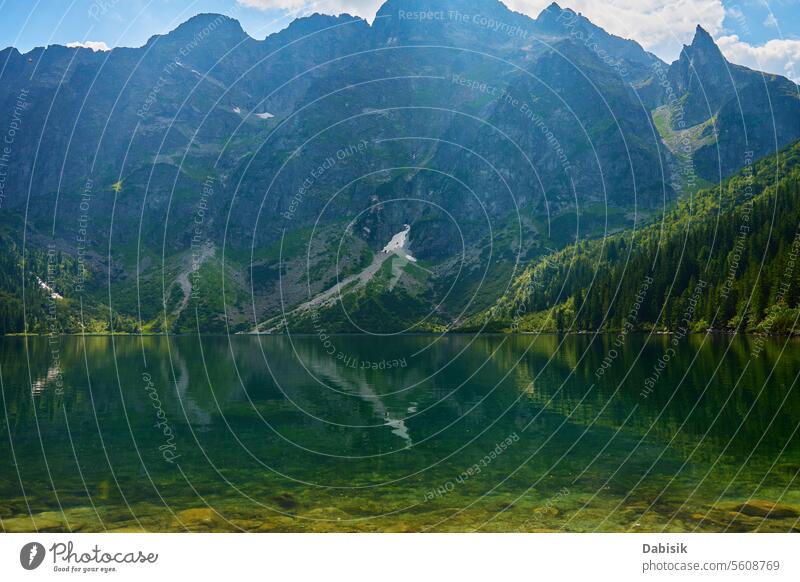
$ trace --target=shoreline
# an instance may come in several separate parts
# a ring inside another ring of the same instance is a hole
[[[34,337],[38,338],[59,337],[196,337],[229,337],[233,336],[248,337],[317,337],[315,332],[279,333],[237,332],[229,333],[211,332],[189,333],[131,333],[125,332],[103,333],[31,333],[19,332],[21,333],[0,334],[0,338],[23,338]],[[485,332],[477,331],[464,331],[430,332],[426,331],[399,333],[388,337],[419,336],[439,337],[444,335],[455,336],[556,336],[573,335],[580,336],[603,335],[619,335],[622,330],[612,330],[590,331],[583,330],[579,331],[504,332],[500,331]],[[800,338],[800,333],[773,333],[719,330],[707,330],[696,332],[688,332],[683,335],[690,336],[712,335],[717,336],[776,337]],[[680,332],[666,330],[650,331],[644,330],[625,332],[626,336],[671,336]],[[375,337],[374,334],[359,332],[330,332],[328,336],[354,336]]]

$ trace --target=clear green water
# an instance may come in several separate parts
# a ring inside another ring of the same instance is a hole
[[[203,530],[224,531],[789,531],[800,528],[800,446],[799,341],[774,338],[760,348],[754,338],[691,337],[679,342],[658,376],[654,371],[672,343],[669,337],[630,336],[617,348],[611,336],[409,336],[385,338],[334,335],[327,344],[318,337],[233,337],[1,338],[2,398],[0,420],[0,516],[5,531]]]

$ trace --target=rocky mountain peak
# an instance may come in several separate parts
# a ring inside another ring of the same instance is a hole
[[[580,16],[568,8],[565,9],[555,2],[543,9],[536,19],[537,27],[543,30],[550,31],[557,30],[562,27],[564,22],[573,22]]]
[[[725,60],[719,48],[709,33],[703,27],[698,24],[691,45],[685,46],[681,54],[681,58],[688,58],[695,67],[702,64],[709,64],[715,66],[724,66]]]
[[[367,24],[362,18],[345,13],[336,16],[319,13],[313,13],[311,15],[300,17],[291,22],[287,28],[280,32],[274,34],[292,38],[298,37],[313,33],[321,30],[356,21]]]
[[[242,28],[238,20],[222,14],[210,13],[201,13],[192,17],[164,36],[174,39],[193,38],[199,35],[203,36],[214,35],[231,39],[240,40],[248,36]]]

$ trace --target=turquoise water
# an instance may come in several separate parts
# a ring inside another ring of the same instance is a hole
[[[670,336],[629,336],[618,346],[612,336],[348,336],[118,337],[0,338],[1,413],[0,418],[0,516],[5,531],[696,531],[790,531],[800,528],[800,399],[796,382],[800,364],[800,341],[699,335],[673,342]]]

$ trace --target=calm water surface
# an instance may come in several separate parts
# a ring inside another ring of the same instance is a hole
[[[629,336],[622,347],[612,345],[614,337],[555,336],[410,336],[379,338],[361,336],[305,337],[139,337],[0,338],[1,413],[0,418],[0,517],[5,531],[209,531],[790,531],[800,529],[800,397],[796,383],[800,362],[800,341],[774,338],[761,347],[753,338],[693,336],[673,345],[671,337]]]

